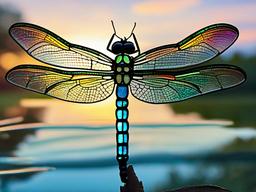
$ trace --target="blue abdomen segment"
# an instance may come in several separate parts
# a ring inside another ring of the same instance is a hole
[[[116,132],[117,150],[117,160],[128,160],[128,131],[129,127],[128,118],[128,99],[127,101],[128,93],[128,86],[124,85],[117,85],[116,93],[117,97],[116,104],[117,109],[116,110],[116,128],[117,134]]]
[[[124,99],[126,99],[127,101],[128,93],[128,86],[124,85],[118,85],[117,88],[117,98]]]
[[[123,182],[126,182],[127,176],[127,170],[128,152],[128,145],[129,137],[128,130],[129,132],[128,114],[129,116],[128,109],[128,98],[127,100],[128,94],[128,86],[126,85],[118,84],[116,90],[116,94],[117,98],[116,103],[116,140],[117,146],[116,157],[119,163],[120,175]]]

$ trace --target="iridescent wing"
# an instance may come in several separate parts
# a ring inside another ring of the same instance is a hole
[[[207,61],[215,57],[220,54],[233,44],[237,39],[239,34],[238,29],[231,25],[227,24],[215,24],[204,28],[200,30],[189,36],[180,42],[176,44],[171,44],[163,46],[158,47],[147,51],[135,57],[134,62],[134,70],[156,70],[160,69],[164,70],[191,66]]]
[[[77,45],[70,43],[48,30],[38,26],[32,24],[24,23],[16,23],[10,27],[9,32],[12,38],[30,55],[36,59],[42,62],[52,65],[64,68],[68,68],[84,70],[92,69],[97,70],[111,70],[112,60],[107,56],[95,50],[85,47]]]
[[[80,71],[66,71],[47,67],[43,66],[31,65],[21,65],[14,68],[7,73],[6,78],[9,82],[17,86],[30,90],[43,94],[51,96],[62,100],[79,103],[92,103],[96,102],[101,101],[109,97],[113,92],[115,86],[114,81],[112,77],[114,73],[108,72],[104,72]]]
[[[131,92],[133,96],[142,101],[149,103],[167,103],[176,102],[184,100],[211,92],[229,88],[240,84],[245,81],[246,75],[240,68],[228,65],[215,65],[211,66],[207,66],[198,68],[192,70],[188,70],[178,71],[177,70],[160,72],[158,71],[147,71],[147,73],[142,74],[137,71],[130,85]]]

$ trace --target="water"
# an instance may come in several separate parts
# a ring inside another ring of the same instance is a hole
[[[91,126],[85,125],[52,125],[41,123],[21,123],[22,119],[8,119],[2,123],[0,139],[13,142],[6,142],[6,149],[1,149],[0,165],[1,191],[6,192],[12,191],[19,192],[46,192],[50,191],[59,192],[77,192],[118,191],[121,184],[119,178],[119,173],[115,156],[115,127],[110,125]],[[244,165],[245,160],[248,165],[255,160],[255,154],[251,151],[233,150],[227,153],[224,149],[231,145],[235,140],[249,141],[256,137],[256,130],[249,128],[233,128],[227,127],[222,122],[216,123],[203,121],[203,123],[167,124],[132,124],[130,131],[130,158],[129,163],[134,165],[137,175],[143,182],[145,191],[151,192],[174,187],[183,183],[185,184],[189,181],[197,174],[201,176],[199,171],[203,169],[203,178],[207,178],[209,183],[216,184],[221,183],[212,183],[224,175],[223,173],[229,165]],[[18,135],[21,137],[15,141],[10,139]],[[180,183],[175,182],[175,173]],[[6,125],[14,123],[16,125]],[[202,182],[202,179],[196,182]]]

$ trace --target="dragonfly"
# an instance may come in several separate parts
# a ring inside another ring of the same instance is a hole
[[[239,33],[237,28],[229,24],[221,23],[208,26],[199,30],[177,43],[156,47],[141,53],[134,31],[136,22],[129,36],[122,38],[117,35],[113,21],[112,20],[113,33],[107,45],[107,49],[112,56],[110,56],[91,48],[71,43],[52,32],[46,29],[36,25],[28,23],[16,23],[11,26],[9,30],[10,35],[28,54],[46,65],[39,65],[31,64],[19,65],[7,72],[6,77],[7,81],[17,86],[62,100],[77,103],[92,103],[99,102],[106,99],[112,95],[115,89],[116,97],[116,157],[119,167],[119,174],[122,182],[127,183],[127,164],[129,157],[128,147],[129,137],[128,106],[129,104],[128,99],[129,91],[136,98],[146,103],[159,104],[163,104],[177,102],[212,92],[229,88],[236,86],[244,82],[246,78],[245,72],[240,68],[235,66],[219,64],[205,66],[201,64],[214,58],[222,53],[234,43],[238,37]]]

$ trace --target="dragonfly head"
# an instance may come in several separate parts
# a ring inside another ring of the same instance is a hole
[[[126,38],[125,38],[123,39],[122,39],[119,41],[114,42],[111,48],[111,51],[115,54],[123,54],[121,53],[131,54],[135,53],[135,47],[133,42],[129,41],[128,42]]]
[[[137,52],[138,52],[138,47],[137,42],[135,36],[133,32],[135,28],[136,24],[137,23],[135,23],[130,35],[129,36],[128,38],[124,37],[124,38],[119,37],[116,33],[116,32],[113,21],[112,22],[111,20],[114,31],[114,33],[111,38],[108,44],[108,45],[107,49],[113,53],[117,55],[120,54],[125,54],[123,53],[129,54],[133,54]]]

